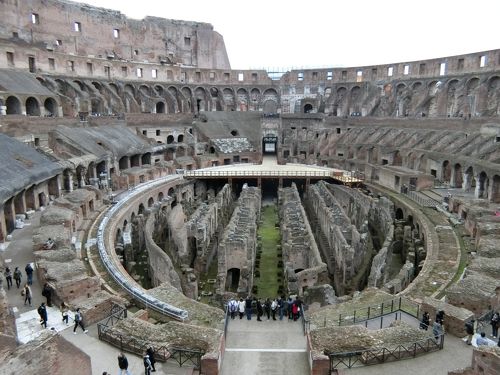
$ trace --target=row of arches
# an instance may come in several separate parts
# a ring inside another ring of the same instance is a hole
[[[31,96],[28,97],[24,100],[15,95],[9,95],[5,101],[5,114],[10,115],[23,115],[25,114],[29,116],[42,116],[53,117],[58,116],[59,110],[57,101],[51,97],[45,98],[44,100]],[[0,99],[0,105],[2,104]]]

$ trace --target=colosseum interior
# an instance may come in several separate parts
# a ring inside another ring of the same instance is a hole
[[[54,330],[41,330],[25,343],[20,338],[20,316],[29,310],[3,276],[6,267],[19,266],[23,273],[26,259],[35,265],[34,308],[39,306],[41,285],[52,286],[52,302],[83,310],[86,326],[97,326],[99,343],[140,357],[147,346],[167,349],[157,352],[159,362],[175,357],[173,347],[197,353],[199,360],[190,373],[223,374],[228,332],[237,322],[229,322],[224,308],[232,298],[295,296],[301,300],[308,374],[341,373],[332,366],[336,353],[348,352],[371,364],[364,351],[431,340],[432,333],[400,320],[386,328],[369,331],[370,307],[366,318],[355,315],[367,306],[392,306],[421,320],[423,311],[430,312],[431,324],[438,309],[447,312],[444,324],[447,336],[465,337],[464,323],[472,318],[488,327],[490,313],[500,307],[500,50],[373,66],[292,70],[276,78],[263,70],[232,70],[222,37],[211,24],[149,17],[133,20],[117,11],[61,0],[1,1],[0,48],[0,265],[3,283],[0,292],[0,373],[91,374],[93,357]],[[478,347],[468,351],[468,368],[452,370],[450,374],[500,374],[500,347]],[[124,336],[136,344],[124,347]]]

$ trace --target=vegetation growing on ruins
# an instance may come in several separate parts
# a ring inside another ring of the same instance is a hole
[[[281,276],[283,273],[283,269],[278,267],[278,262],[282,259],[278,257],[278,253],[280,246],[280,238],[279,227],[275,226],[278,221],[278,213],[275,205],[270,205],[262,207],[261,214],[261,223],[258,230],[258,235],[260,239],[260,247],[257,253],[261,257],[257,259],[259,267],[254,268],[259,271],[259,277],[255,277],[254,284],[257,288],[256,295],[261,298],[272,298],[277,297],[278,289],[283,283],[283,276],[278,277],[278,272]]]

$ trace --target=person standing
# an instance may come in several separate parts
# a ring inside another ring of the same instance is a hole
[[[29,306],[31,306],[32,300],[32,294],[30,286],[26,283],[21,293],[24,297],[24,304],[25,306],[27,301],[29,304]]]
[[[69,309],[67,305],[63,302],[62,301],[60,308],[62,316],[62,320],[67,326],[69,322]]]
[[[46,282],[43,287],[42,292],[42,296],[46,298],[47,302],[47,306],[50,307],[52,306],[51,300],[52,298],[53,289],[48,282]]]
[[[130,373],[128,370],[128,361],[125,355],[121,352],[120,352],[118,356],[119,375],[123,374],[124,372],[126,375],[130,375]]]
[[[430,317],[428,312],[427,311],[423,313],[423,316],[420,325],[420,329],[427,330],[429,330],[428,329],[430,322]]]
[[[21,282],[22,277],[22,273],[17,266],[16,268],[15,266],[14,274],[13,274],[15,282],[16,280],[16,285],[18,289],[19,289]]]
[[[152,367],[150,359],[148,354],[145,354],[143,358],[143,360],[145,371],[145,375],[150,375]]]
[[[6,267],[4,273],[7,283],[8,290],[10,290],[10,287],[13,285],[12,280],[12,272],[9,267]]]
[[[41,324],[45,328],[47,328],[47,321],[48,319],[46,307],[44,302],[43,301],[39,307],[38,307],[37,311],[40,316]]]
[[[278,300],[278,304],[279,320],[283,320],[284,312],[284,296],[280,296]]]
[[[264,304],[264,310],[266,314],[267,318],[268,321],[270,318],[271,306],[271,302],[269,298],[267,298]]]
[[[240,300],[238,304],[239,318],[242,319],[244,315],[245,311],[245,308],[246,304],[242,297]]]
[[[466,345],[471,345],[473,336],[474,334],[474,319],[470,319],[472,320],[466,322],[465,324],[465,328],[467,335]]]
[[[83,316],[81,312],[80,313],[80,308],[77,308],[75,314],[74,319],[75,323],[74,327],[73,332],[76,336],[76,331],[77,328],[79,325],[84,333],[88,333],[88,330],[85,329],[83,322]]]
[[[237,301],[233,298],[229,301],[228,306],[228,311],[229,309],[231,319],[235,319],[236,313],[238,309],[238,305]]]
[[[31,265],[31,263],[28,263],[25,268],[25,273],[26,271],[28,285],[32,285],[33,269]]]
[[[500,323],[500,316],[498,312],[494,312],[490,321],[490,323],[492,327],[492,337],[495,338],[498,336],[498,330]]]
[[[293,320],[293,308],[294,304],[291,297],[289,297],[288,300],[288,318],[289,320]]]
[[[276,320],[276,312],[278,308],[278,304],[276,299],[273,299],[272,303],[271,301],[271,311],[272,319],[275,320]]]
[[[245,301],[245,308],[247,319],[247,320],[251,320],[252,312],[252,299],[249,295]]]
[[[261,318],[261,317],[263,314],[263,307],[261,302],[260,299],[256,299],[257,315],[257,321],[262,321]]]
[[[150,362],[151,362],[152,370],[152,372],[156,372],[155,365],[156,362],[154,349],[150,346],[147,350],[146,353],[148,354]]]
[[[433,324],[433,333],[435,337],[436,340],[440,339],[439,338],[443,333],[443,327],[441,321],[436,320]]]

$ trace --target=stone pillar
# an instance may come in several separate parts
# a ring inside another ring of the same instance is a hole
[[[0,114],[1,116],[5,116],[6,114],[7,107],[4,105],[0,105]]]
[[[72,172],[68,172],[68,188],[69,192],[72,192],[73,190],[73,174]]]
[[[453,168],[451,169],[450,182],[449,180],[450,186],[451,188],[455,188],[456,186],[455,181],[455,177],[456,173],[455,168]]]
[[[82,168],[81,171],[79,185],[79,187],[82,187],[86,185],[85,179],[85,175],[87,170],[86,168]]]
[[[482,194],[482,191],[480,189],[480,182],[479,175],[473,177],[476,183],[474,194],[474,197],[477,199],[481,198]]]
[[[468,192],[470,191],[471,187],[471,182],[472,182],[469,174],[465,173],[463,173],[463,180],[462,187],[463,191]]]

